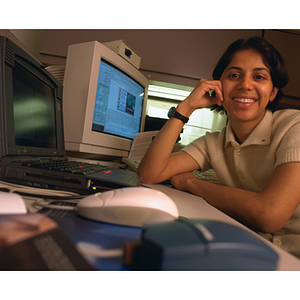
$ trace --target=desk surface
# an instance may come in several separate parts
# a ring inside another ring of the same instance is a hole
[[[163,192],[170,196],[177,206],[181,216],[189,218],[200,218],[211,220],[221,221],[229,223],[234,225],[239,226],[255,234],[249,229],[240,223],[223,213],[206,202],[203,198],[165,186],[161,185],[146,185],[153,188],[154,188]],[[279,256],[278,270],[300,270],[300,260],[280,248],[257,234],[256,235],[276,251]]]
[[[177,205],[180,216],[191,218],[196,218],[220,221],[232,224],[243,228],[254,234],[269,245],[279,255],[278,270],[300,270],[300,260],[258,235],[254,233],[249,229],[212,206],[206,202],[203,198],[184,192],[162,185],[145,185],[161,191],[171,197],[175,204]],[[126,241],[132,239],[139,239],[142,230],[138,228],[131,228],[97,222],[84,219],[78,220],[82,223],[79,230],[75,229],[73,221],[72,220],[54,219],[60,226],[62,230],[66,232],[76,245],[81,242],[81,237],[83,242],[93,241],[96,237],[99,241],[99,246],[105,249],[118,248]],[[123,259],[118,259],[106,260],[104,259],[100,260],[96,268],[107,270],[119,270]],[[30,212],[34,212],[30,207],[31,202],[27,201]]]

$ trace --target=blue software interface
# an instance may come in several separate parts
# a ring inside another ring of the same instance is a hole
[[[108,62],[102,59],[100,65],[97,85],[97,89],[95,103],[92,130],[111,134],[127,138],[134,139],[135,134],[140,131],[144,93],[144,87],[129,76]]]

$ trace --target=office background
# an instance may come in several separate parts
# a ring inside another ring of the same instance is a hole
[[[129,45],[142,57],[140,69],[148,79],[194,87],[200,78],[210,79],[212,71],[219,58],[229,44],[239,38],[246,38],[255,35],[264,37],[274,45],[285,58],[290,77],[290,82],[284,90],[285,96],[282,103],[290,107],[300,107],[300,86],[298,82],[300,66],[300,62],[298,58],[300,46],[300,30],[238,30],[180,29],[111,29],[95,29],[87,30],[69,29],[15,30],[0,30],[0,34],[6,31],[15,36],[45,65],[61,65],[65,64],[68,46],[72,44],[95,40],[105,42],[123,39]]]
[[[97,40],[103,43],[110,41],[123,40],[136,52],[141,56],[140,70],[149,80],[150,85],[159,85],[164,87],[190,91],[195,87],[200,78],[211,79],[212,72],[218,60],[229,44],[239,38],[247,38],[253,36],[260,36],[265,38],[273,44],[285,58],[290,77],[290,81],[283,91],[284,95],[279,108],[300,108],[300,86],[298,82],[300,66],[300,62],[297,58],[300,47],[300,30],[269,30],[257,29],[253,30],[247,29],[242,30],[236,29],[152,29],[43,29],[37,30],[13,29],[11,30],[0,30],[0,34],[19,39],[45,66],[64,66],[66,62],[67,51],[69,45],[88,41]],[[208,131],[220,130],[226,122],[225,118],[218,114],[214,114],[207,109],[202,111],[203,116],[199,119],[197,115],[185,126],[180,138],[180,143],[185,145]],[[178,100],[155,97],[151,96],[149,88],[146,115],[151,118],[165,118],[169,107],[178,105]]]

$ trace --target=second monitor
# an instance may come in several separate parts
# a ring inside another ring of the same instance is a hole
[[[114,52],[97,41],[93,41],[69,46],[64,79],[63,105],[65,142],[66,151],[78,157],[84,157],[103,160],[109,160],[121,157],[127,157],[135,134],[144,130],[145,103],[147,98],[148,81],[140,71]]]

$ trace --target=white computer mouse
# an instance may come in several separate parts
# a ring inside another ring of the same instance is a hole
[[[160,222],[173,221],[178,218],[179,215],[177,207],[171,198],[165,194],[157,190],[145,187],[124,187],[126,188],[117,189],[87,196],[77,203],[77,210],[78,214],[89,219],[114,224],[128,226],[141,227],[147,223],[155,223]]]

